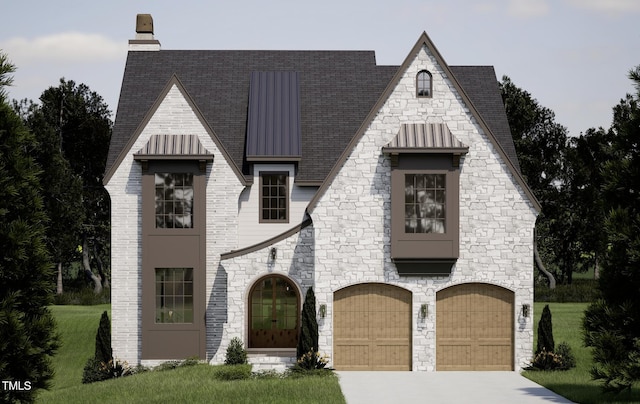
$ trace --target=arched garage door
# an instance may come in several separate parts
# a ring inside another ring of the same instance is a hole
[[[339,370],[411,370],[411,292],[395,286],[375,283],[356,285],[339,290],[334,293],[334,367]]]
[[[436,370],[513,370],[514,294],[509,290],[489,284],[471,283],[449,287],[437,293],[436,322]]]

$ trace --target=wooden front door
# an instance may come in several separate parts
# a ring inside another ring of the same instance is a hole
[[[446,288],[437,293],[436,313],[436,370],[513,370],[514,346],[514,293],[501,287],[487,284],[469,283]]]
[[[411,370],[411,305],[412,295],[410,291],[392,285],[372,283],[352,286],[336,291],[334,295],[334,367],[339,370]]]
[[[253,287],[250,294],[250,331],[249,348],[295,348],[298,342],[300,301],[297,289],[290,280],[282,276],[272,275],[261,279]]]

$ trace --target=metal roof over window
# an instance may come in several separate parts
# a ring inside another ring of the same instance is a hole
[[[259,72],[251,72],[247,124],[246,155],[247,161],[299,161],[302,155],[301,146],[300,81],[299,72],[283,71]]]
[[[443,153],[464,154],[468,152],[468,147],[454,137],[445,123],[414,123],[412,124],[403,124],[399,132],[387,145],[383,147],[383,151],[387,153]]]
[[[209,160],[213,160],[213,154],[206,149],[200,142],[197,135],[184,135],[162,134],[157,134],[151,136],[146,145],[133,155],[136,160],[163,159],[169,158],[174,159],[186,159]]]

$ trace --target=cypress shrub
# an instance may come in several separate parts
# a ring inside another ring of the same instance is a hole
[[[536,354],[537,354],[543,351],[554,352],[555,347],[553,335],[552,324],[552,317],[551,312],[548,305],[545,305],[538,326],[538,334]]]
[[[312,287],[309,287],[307,291],[301,314],[301,325],[300,334],[298,339],[297,352],[297,358],[299,359],[309,352],[317,353],[318,349],[318,326],[316,316],[316,299]]]
[[[111,335],[110,319],[106,310],[102,314],[99,325],[96,335],[95,354],[95,359],[103,363],[108,363],[112,358]]]

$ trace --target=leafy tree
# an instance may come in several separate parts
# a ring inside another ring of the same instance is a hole
[[[565,183],[564,172],[565,172],[564,157],[567,147],[567,128],[555,122],[555,115],[553,111],[540,105],[529,93],[517,87],[507,76],[503,76],[500,87],[522,174],[543,207],[536,224],[536,245],[547,267],[554,267],[565,281],[571,282],[571,274],[574,269],[572,257],[577,254],[577,247],[568,243],[574,238],[567,239],[562,233],[566,230],[567,221],[575,220],[570,211],[564,208],[565,198],[563,187]]]
[[[52,174],[60,177],[62,182],[60,186],[69,190],[62,196],[53,184],[47,188],[52,196],[59,204],[53,203],[52,210],[64,209],[51,232],[51,238],[57,237],[54,243],[59,249],[59,255],[56,259],[62,261],[81,246],[83,268],[88,278],[92,279],[95,291],[100,292],[103,286],[108,286],[107,262],[109,258],[110,222],[110,201],[107,193],[102,184],[111,133],[112,124],[108,108],[101,97],[83,84],[77,85],[74,81],[61,79],[58,87],[51,87],[43,92],[40,98],[40,105],[31,104],[26,111],[26,120],[33,131],[43,139],[42,159],[56,159],[56,170]],[[58,224],[62,225],[66,219],[68,240],[58,232]],[[79,183],[82,189],[80,199],[77,193]],[[92,258],[97,272],[92,271]],[[82,205],[78,206],[80,200]]]
[[[612,158],[602,165],[604,209],[606,213],[604,229],[607,237],[607,247],[598,284],[603,299],[590,305],[585,314],[583,324],[585,345],[592,347],[595,365],[591,372],[594,379],[602,380],[604,389],[618,392],[630,388],[634,382],[640,381],[640,289],[640,101],[640,65],[629,73],[637,91],[635,95],[627,95],[613,110],[613,124],[608,133]]]
[[[2,87],[11,81],[7,76],[14,69],[3,54],[0,58],[0,188],[4,194],[0,201],[0,246],[2,253],[0,260],[0,346],[0,381],[31,382],[31,391],[13,391],[0,388],[0,402],[32,402],[38,390],[48,387],[53,374],[50,359],[58,347],[58,337],[55,331],[55,323],[49,309],[53,289],[51,267],[46,245],[44,241],[47,218],[43,208],[39,175],[41,171],[31,156],[38,146],[35,139],[24,126],[20,118],[5,100],[5,93]]]
[[[297,356],[299,360],[304,355],[310,352],[314,354],[318,352],[318,326],[316,316],[316,299],[312,287],[309,287],[307,291],[301,314],[301,329],[297,347]]]
[[[39,145],[33,156],[41,167],[46,167],[41,176],[41,182],[43,189],[43,198],[45,209],[50,219],[46,237],[46,241],[53,260],[58,265],[58,277],[57,294],[63,293],[62,276],[62,266],[77,258],[78,235],[82,233],[82,226],[85,217],[85,213],[82,203],[82,178],[71,170],[70,164],[64,155],[62,148],[62,139],[59,129],[46,120],[42,109],[39,105],[24,100],[19,103],[14,102],[14,107],[22,116],[25,122],[38,141]]]

